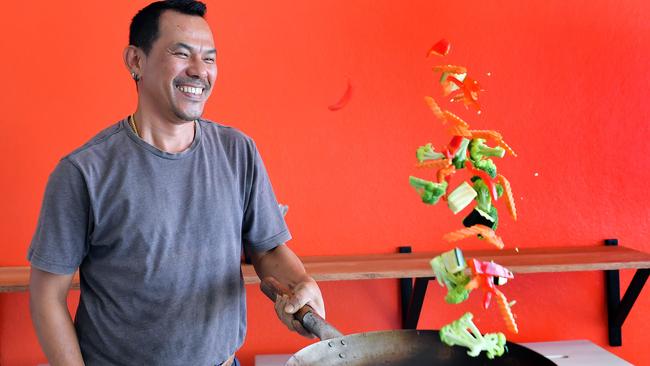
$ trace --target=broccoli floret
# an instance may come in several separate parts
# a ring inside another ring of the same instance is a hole
[[[491,226],[492,229],[496,231],[498,226],[499,220],[497,207],[493,206],[490,212],[489,213],[492,218],[494,221],[492,225]]]
[[[436,160],[445,158],[445,155],[441,153],[435,151],[431,143],[429,143],[424,146],[420,146],[417,150],[416,153],[417,161],[422,162],[429,160]]]
[[[477,161],[481,160],[486,157],[497,157],[502,158],[505,154],[505,150],[500,147],[496,147],[492,148],[486,145],[484,139],[477,138],[472,140],[469,145],[470,157],[473,161]]]
[[[482,179],[478,178],[476,179],[472,179],[474,183],[473,186],[477,193],[476,199],[478,203],[478,208],[484,212],[489,213],[492,211],[491,198],[491,194],[489,189]]]
[[[463,302],[469,297],[470,290],[466,289],[465,287],[471,279],[463,270],[460,270],[455,273],[453,273],[447,268],[441,255],[436,257],[430,261],[431,266],[438,282],[441,286],[446,286],[448,290],[447,294],[444,299],[447,303],[456,304]],[[463,260],[462,266],[465,267],[464,258]]]
[[[469,348],[468,355],[474,357],[478,356],[481,351],[485,351],[488,358],[492,359],[496,356],[502,356],[505,350],[506,339],[503,333],[489,333],[482,335],[472,320],[473,316],[470,312],[464,314],[461,318],[443,327],[440,331],[440,338],[442,342],[450,346],[458,345]]]
[[[448,183],[444,181],[441,183],[436,183],[415,177],[411,176],[410,175],[409,180],[410,185],[413,186],[421,197],[423,202],[426,204],[436,204],[442,196],[446,193]]]
[[[504,189],[502,185],[498,183],[495,183],[495,188],[497,192],[497,198],[499,198],[503,195],[504,191]],[[470,181],[473,183],[480,179],[482,179],[478,176],[474,176],[470,178]]]
[[[448,288],[448,292],[445,296],[444,299],[447,303],[452,304],[457,304],[462,302],[468,299],[470,291],[465,288],[466,283],[464,284],[459,284],[452,288]],[[469,278],[468,281],[469,283]]]
[[[497,193],[497,198],[499,198],[503,195],[504,191],[504,189],[502,185],[497,183],[495,186]]]
[[[460,169],[464,167],[465,166],[465,162],[467,158],[467,151],[469,143],[469,139],[463,138],[463,139],[458,149],[452,159],[452,163],[453,163],[456,169]]]
[[[492,160],[493,159],[485,159],[481,160],[475,161],[473,163],[475,168],[485,171],[492,179],[496,178],[497,172],[497,168],[495,164]]]

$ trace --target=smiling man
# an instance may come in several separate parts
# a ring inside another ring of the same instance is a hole
[[[284,243],[291,237],[284,221],[263,164],[253,140],[235,129],[200,118],[217,76],[216,51],[210,27],[204,18],[205,5],[196,1],[158,1],[142,9],[131,21],[129,45],[124,52],[124,62],[138,89],[138,108],[132,115],[106,129],[60,161],[48,181],[37,227],[28,254],[32,267],[30,286],[31,315],[42,347],[51,365],[237,365],[234,353],[242,344],[246,330],[246,302],[240,266],[242,246],[249,252],[259,277],[274,276],[295,292],[291,298],[279,298],[274,309],[288,328],[309,337],[290,315],[307,303],[324,317],[324,306],[318,286],[306,273],[301,262]],[[74,323],[67,309],[66,298],[74,272],[80,270],[81,296]]]

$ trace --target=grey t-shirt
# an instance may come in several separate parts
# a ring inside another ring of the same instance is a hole
[[[175,154],[164,152],[138,138],[125,119],[101,132],[87,143],[61,160],[49,178],[37,227],[27,256],[32,265],[45,271],[69,275],[79,268],[81,280],[81,298],[74,322],[86,365],[214,365],[223,361],[241,346],[246,331],[245,295],[240,265],[242,244],[251,251],[267,251],[290,239],[265,169],[254,142],[236,129],[201,120],[196,123],[195,138],[188,150]]]

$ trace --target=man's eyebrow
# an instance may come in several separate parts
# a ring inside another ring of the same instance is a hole
[[[195,48],[189,45],[182,42],[178,42],[171,47],[173,48],[177,48],[179,47],[184,48],[190,51],[194,51],[196,49]],[[216,54],[217,52],[218,51],[214,48],[210,48],[212,49],[207,49],[204,53],[212,54]]]

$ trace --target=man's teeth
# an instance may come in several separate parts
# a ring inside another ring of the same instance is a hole
[[[177,88],[181,91],[183,92],[192,94],[197,95],[201,95],[203,92],[203,88],[192,87],[186,86],[178,86]]]

